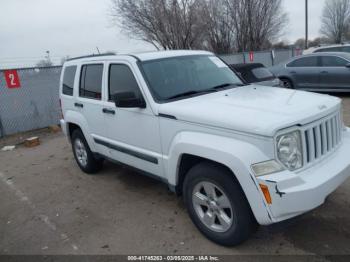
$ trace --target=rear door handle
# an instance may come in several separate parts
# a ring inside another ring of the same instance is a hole
[[[104,108],[102,111],[104,112],[102,113],[108,114],[115,115],[115,110],[111,110],[111,109]]]
[[[296,71],[292,71],[289,73],[293,74],[297,74],[297,72]]]
[[[328,74],[330,72],[326,71],[321,71],[322,74]]]
[[[79,108],[83,108],[85,106],[83,104],[79,103],[75,103],[74,106]]]

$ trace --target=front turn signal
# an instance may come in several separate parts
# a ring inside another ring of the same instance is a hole
[[[261,184],[259,184],[260,187],[264,195],[265,199],[267,203],[268,204],[272,204],[272,199],[269,191],[268,186]]]

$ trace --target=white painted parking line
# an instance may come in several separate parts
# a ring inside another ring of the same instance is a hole
[[[11,178],[7,178],[1,171],[0,173],[0,178],[3,183],[8,186],[8,188],[12,190],[19,200],[19,201],[24,202],[35,212],[33,213],[37,213],[37,209],[34,203],[30,200],[28,196],[26,196],[24,192],[17,188]],[[50,229],[58,234],[63,242],[69,241],[71,242],[70,244],[74,251],[78,251],[78,246],[72,242],[66,234],[61,232],[57,229],[57,225],[52,221],[50,219],[47,215],[41,214],[37,215],[43,223]]]

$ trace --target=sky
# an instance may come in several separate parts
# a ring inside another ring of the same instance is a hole
[[[97,53],[97,46],[100,52],[112,51],[120,53],[138,52],[154,50],[154,47],[142,41],[136,40],[115,26],[110,20],[109,12],[110,8],[110,0],[13,0],[9,1],[0,0],[0,68],[7,68],[31,66],[45,57],[46,51],[50,51],[50,56],[54,63],[59,63],[62,57],[67,56],[71,57]],[[289,24],[282,39],[287,40],[291,43],[305,35],[305,0],[283,0],[284,8],[289,17]],[[318,36],[320,27],[320,19],[325,0],[309,0],[309,31],[311,39]]]

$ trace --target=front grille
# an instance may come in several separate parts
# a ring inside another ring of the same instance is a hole
[[[309,125],[304,128],[302,132],[304,137],[303,141],[304,155],[304,163],[309,164],[329,154],[336,149],[341,142],[342,138],[342,123],[340,111],[326,118]]]

